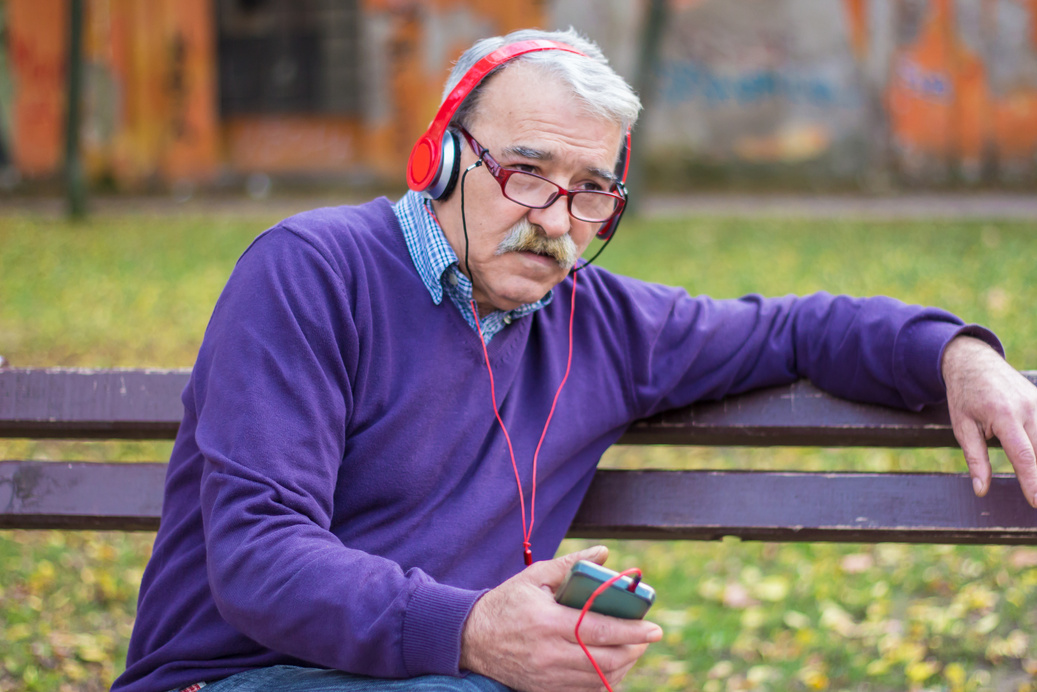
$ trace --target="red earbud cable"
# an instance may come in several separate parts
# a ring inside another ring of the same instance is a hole
[[[608,692],[613,692],[613,691],[603,672],[594,659],[588,648],[583,642],[579,633],[579,629],[585,616],[592,606],[595,599],[602,593],[620,579],[627,576],[636,575],[639,579],[642,573],[640,569],[636,568],[631,568],[620,573],[602,583],[591,595],[587,600],[582,609],[575,628],[575,635],[577,642],[587,656]]]
[[[535,516],[537,465],[538,458],[561,393],[571,372],[573,348],[573,334],[577,273],[572,273],[573,283],[568,334],[569,340],[567,363],[566,369],[555,395],[533,458],[529,522],[527,526],[525,507],[525,498],[510,435],[500,415],[496,397],[494,377],[486,343],[483,337],[477,308],[473,298],[470,303],[476,323],[479,327],[479,334],[490,383],[491,399],[497,422],[504,434],[515,476],[520,498],[520,508],[523,530],[523,558],[526,566],[532,565],[531,538]],[[641,571],[635,567],[616,575],[599,586],[590,596],[582,609],[575,627],[575,636],[578,643],[591,663],[608,692],[614,692],[607,679],[580,636],[579,629],[585,616],[592,606],[596,598],[619,579],[628,576],[635,575],[640,579]]]
[[[526,566],[532,565],[531,538],[535,516],[536,481],[538,457],[561,393],[568,379],[571,369],[573,349],[573,331],[577,276],[573,273],[573,282],[568,336],[569,340],[567,366],[563,377],[554,397],[552,404],[533,458],[529,521],[527,526],[524,494],[511,439],[506,426],[500,415],[496,399],[494,378],[485,340],[482,335],[480,320],[474,299],[470,303],[476,323],[479,327],[479,335],[490,381],[491,399],[495,415],[505,437],[519,492],[523,534],[523,558]]]

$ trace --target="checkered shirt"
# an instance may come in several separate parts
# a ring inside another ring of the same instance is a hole
[[[480,327],[486,343],[515,320],[530,314],[549,304],[553,295],[550,291],[539,301],[521,306],[511,311],[495,311],[481,319],[481,325],[476,323],[470,304],[472,297],[472,283],[460,269],[457,256],[447,240],[431,206],[431,202],[414,191],[408,191],[392,208],[402,228],[406,244],[415,267],[436,305],[442,302],[444,294],[448,296],[470,326],[478,331]]]

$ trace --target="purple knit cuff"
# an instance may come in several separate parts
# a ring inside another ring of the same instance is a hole
[[[920,321],[908,327],[898,338],[894,368],[895,377],[902,395],[909,408],[916,410],[945,399],[946,389],[941,370],[943,353],[950,341],[959,336],[971,336],[986,342],[1003,356],[1004,350],[999,340],[990,330],[978,325],[960,325],[947,322]]]
[[[430,581],[420,584],[411,595],[403,624],[403,662],[408,675],[413,676],[431,674],[460,675],[459,666],[462,630],[469,612],[476,601],[486,591],[472,591],[449,586]]]

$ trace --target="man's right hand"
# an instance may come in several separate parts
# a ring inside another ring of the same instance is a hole
[[[602,565],[609,554],[606,547],[599,546],[551,560],[535,563],[479,599],[472,608],[462,634],[461,667],[499,681],[517,690],[602,690],[601,680],[575,638],[575,627],[581,611],[556,603],[554,594],[574,564],[583,558]],[[663,638],[659,625],[641,620],[625,620],[588,612],[580,628],[580,635],[611,685],[618,683],[646,650],[647,645]]]

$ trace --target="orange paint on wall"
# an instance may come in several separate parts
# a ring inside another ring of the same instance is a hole
[[[932,0],[928,17],[916,43],[908,47],[895,56],[887,94],[890,121],[895,141],[909,152],[954,155],[966,159],[979,160],[987,128],[983,115],[988,98],[985,70],[980,60],[956,37],[951,0]]]
[[[281,116],[240,116],[227,119],[225,126],[227,155],[234,169],[240,172],[289,173],[347,172],[357,164],[358,141],[362,138],[360,124],[352,120],[330,116]]]
[[[1030,20],[1031,41],[1034,48],[1037,48],[1037,0],[1021,0],[1021,2],[1025,2],[1029,8]]]
[[[112,43],[120,48],[113,52],[112,69],[120,88],[119,128],[113,142],[109,165],[116,178],[128,183],[159,176],[165,179],[204,178],[214,174],[218,149],[215,97],[215,62],[211,3],[207,0],[151,0],[145,3],[134,0],[107,0],[111,3]]]
[[[1013,92],[995,104],[993,129],[995,142],[1000,159],[1004,161],[1020,161],[1030,165],[1037,155],[1037,90]]]
[[[22,174],[30,177],[55,173],[59,170],[63,159],[66,103],[65,80],[67,55],[66,40],[68,19],[67,4],[64,0],[8,0],[6,4],[12,74],[14,83],[13,128],[15,134],[12,153],[14,162]]]
[[[869,31],[867,10],[868,6],[867,0],[844,0],[844,4],[849,27],[849,36],[854,55],[857,60],[863,60],[867,54]]]
[[[990,91],[986,67],[981,58],[966,47],[958,36],[951,0],[933,0],[927,21],[916,43],[903,49],[893,59],[893,69],[887,89],[887,104],[894,141],[907,154],[921,154],[955,161],[978,163],[987,151],[994,153],[998,160],[1031,162],[1037,153],[1037,88],[1022,86],[1002,96],[995,96]],[[1037,49],[1037,0],[1018,0],[1030,13],[1030,25],[1034,28],[1034,48]],[[986,2],[981,9],[987,13],[996,12],[996,3]]]
[[[218,106],[214,0],[86,0],[84,33],[85,75],[83,146],[86,168],[91,177],[109,177],[126,189],[154,181],[199,180],[214,176],[223,162],[238,170],[287,171],[291,170],[344,171],[357,168],[384,173],[402,171],[411,146],[437,107],[447,65],[425,65],[425,49],[437,38],[427,34],[436,24],[422,21],[430,13],[468,12],[477,19],[473,24],[497,33],[544,24],[542,4],[533,0],[500,3],[495,0],[362,0],[361,13],[384,13],[390,22],[387,47],[389,112],[377,123],[368,122],[360,137],[361,117],[315,116],[279,118],[276,128],[268,118],[239,119],[221,126]],[[3,7],[9,29],[15,100],[13,107],[13,158],[20,172],[28,178],[59,173],[64,150],[65,85],[68,0],[7,0]],[[474,36],[447,36],[449,59],[455,58]]]
[[[208,0],[181,0],[165,3],[167,32],[164,37],[165,59],[163,74],[168,102],[166,138],[161,168],[167,179],[189,178],[194,179],[209,177],[213,174],[216,164],[218,130],[217,126],[215,33],[212,21],[212,11]]]
[[[81,141],[87,170],[93,176],[106,175],[129,187],[160,175],[170,179],[183,177],[202,178],[214,174],[218,150],[215,99],[215,64],[211,0],[91,0],[85,3],[84,44],[84,119]],[[5,8],[9,29],[14,83],[13,158],[20,172],[27,177],[51,176],[61,170],[64,150],[67,83],[68,0],[9,0]]]

